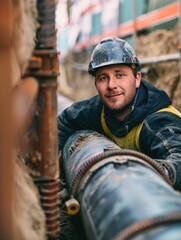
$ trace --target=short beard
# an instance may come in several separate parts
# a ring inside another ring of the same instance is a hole
[[[135,99],[131,100],[128,104],[123,107],[115,109],[112,109],[108,108],[108,105],[107,107],[109,110],[113,115],[113,116],[117,117],[115,116],[120,117],[121,115],[125,115],[123,114],[127,113],[127,116],[132,110],[132,108],[134,100]]]

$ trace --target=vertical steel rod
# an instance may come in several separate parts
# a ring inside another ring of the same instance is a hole
[[[34,52],[34,63],[32,64],[32,68],[28,74],[35,77],[39,83],[39,92],[37,102],[36,117],[37,122],[36,131],[37,135],[34,142],[31,146],[32,150],[30,158],[30,163],[33,174],[34,180],[39,190],[40,194],[41,204],[46,216],[47,235],[49,240],[58,239],[60,232],[59,223],[60,225],[59,195],[59,171],[58,148],[57,112],[57,96],[56,92],[57,86],[58,64],[57,60],[56,43],[55,20],[55,10],[56,0],[39,0],[37,3],[39,14],[39,18],[40,28],[37,34],[37,38],[38,40],[36,48]]]

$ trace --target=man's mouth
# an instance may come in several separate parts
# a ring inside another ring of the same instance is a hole
[[[114,98],[119,96],[123,94],[124,93],[116,93],[112,94],[107,94],[106,97],[109,98]]]

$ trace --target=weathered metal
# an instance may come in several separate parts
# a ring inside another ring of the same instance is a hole
[[[55,180],[57,179],[44,180],[40,178],[36,178],[35,181],[36,184],[39,190],[39,191],[41,198],[41,205],[46,215],[47,234],[48,238],[49,239],[53,240],[54,239],[58,239],[60,232],[59,223],[60,225],[60,214],[58,206],[59,202],[58,201],[58,197],[60,189],[59,188],[59,179]]]
[[[47,225],[47,233],[48,239],[57,239],[60,233],[59,222],[60,217],[59,204],[59,171],[58,148],[57,114],[57,92],[56,94],[57,84],[58,66],[56,46],[55,15],[55,0],[41,0],[37,2],[39,14],[39,19],[40,27],[37,33],[37,45],[29,65],[29,69],[26,74],[33,76],[39,81],[39,91],[37,99],[37,104],[35,108],[34,125],[31,131],[29,156],[28,163],[35,182],[38,187],[40,194],[41,204],[45,212]]]
[[[169,180],[163,169],[152,159],[144,155],[133,151],[121,149],[111,141],[99,134],[92,131],[78,131],[68,139],[63,150],[63,161],[70,195],[79,201],[81,209],[81,214],[86,233],[88,239],[97,239],[102,240],[115,239],[119,240],[136,239],[158,240],[165,239],[170,239],[179,240],[181,233],[181,201],[180,194],[173,189],[169,184]]]

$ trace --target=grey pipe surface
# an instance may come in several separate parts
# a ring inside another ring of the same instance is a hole
[[[148,157],[133,151],[120,149],[119,147],[105,137],[94,132],[86,130],[78,132],[71,136],[66,143],[63,152],[63,158],[67,181],[70,193],[79,201],[81,209],[81,215],[88,240],[130,239],[163,240],[169,239],[180,240],[181,232],[181,201],[180,194],[173,189],[164,179],[157,163]]]

